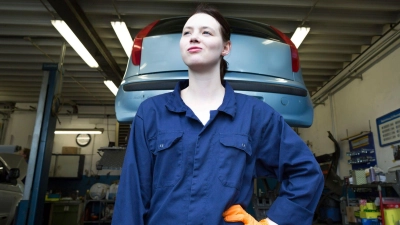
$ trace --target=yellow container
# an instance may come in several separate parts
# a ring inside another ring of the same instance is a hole
[[[368,210],[376,210],[377,207],[376,206],[374,203],[366,203],[366,206]]]
[[[360,214],[360,218],[370,219],[374,219],[378,217],[379,216],[381,216],[381,213],[377,211],[368,212],[366,211],[361,211]]]
[[[384,213],[385,225],[397,225],[399,220],[400,220],[400,208],[393,208],[389,209],[384,209]]]
[[[364,205],[360,205],[360,211],[377,211],[377,208],[375,204],[373,203],[365,203]]]

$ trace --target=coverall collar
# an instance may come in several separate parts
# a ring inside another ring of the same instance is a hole
[[[188,87],[190,81],[186,80],[182,80],[184,81],[179,81],[176,85],[165,106],[169,111],[177,113],[181,113],[185,112],[189,109],[188,108],[181,98],[180,93],[184,88]],[[223,85],[225,88],[225,93],[224,97],[223,102],[219,108],[218,107],[218,111],[223,112],[229,115],[233,118],[235,117],[236,113],[236,101],[234,91],[227,81],[223,81]]]

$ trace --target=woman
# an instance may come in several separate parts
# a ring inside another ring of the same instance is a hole
[[[134,119],[124,163],[113,220],[113,224],[153,225],[158,224],[204,224],[208,225],[227,224],[310,224],[323,187],[323,179],[320,169],[311,152],[304,143],[271,107],[255,98],[235,93],[229,84],[222,79],[227,69],[227,64],[223,57],[229,53],[231,48],[229,25],[218,11],[206,5],[200,5],[186,23],[183,29],[180,44],[182,59],[188,67],[188,81],[179,82],[173,92],[153,97],[142,103]],[[268,218],[260,223],[256,221],[242,209],[249,204],[253,191],[253,179],[260,176],[274,176],[281,182],[280,194],[268,212]]]

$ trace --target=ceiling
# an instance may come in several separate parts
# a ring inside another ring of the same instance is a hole
[[[52,25],[50,19],[63,19],[84,43],[100,65],[100,70],[89,68],[68,44],[65,52],[62,88],[62,96],[64,100],[77,105],[101,105],[110,106],[114,105],[114,96],[103,83],[104,78],[111,79],[118,85],[122,79],[128,59],[111,26],[110,21],[116,21],[120,18],[127,23],[132,37],[148,24],[158,19],[177,16],[190,15],[197,4],[196,1],[182,0],[41,0],[18,0],[8,1],[2,0],[0,7],[0,103],[33,103],[38,101],[43,74],[42,63],[59,62],[64,40]],[[255,0],[216,0],[211,2],[226,16],[243,18],[263,22],[274,26],[290,37],[298,26],[302,24],[311,27],[311,31],[299,48],[300,61],[306,86],[311,94],[315,93],[392,26],[400,22],[400,0],[379,1],[375,0]]]

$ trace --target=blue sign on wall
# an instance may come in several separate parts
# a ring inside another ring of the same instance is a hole
[[[355,170],[364,169],[368,168],[373,167],[377,165],[375,148],[373,134],[372,132],[368,132],[370,133],[360,136],[358,136],[352,139],[349,139],[350,152],[346,153],[352,158],[348,161],[352,166],[352,169]]]
[[[381,147],[387,146],[396,143],[400,142],[400,109],[391,112],[383,116],[376,119],[379,141]]]

